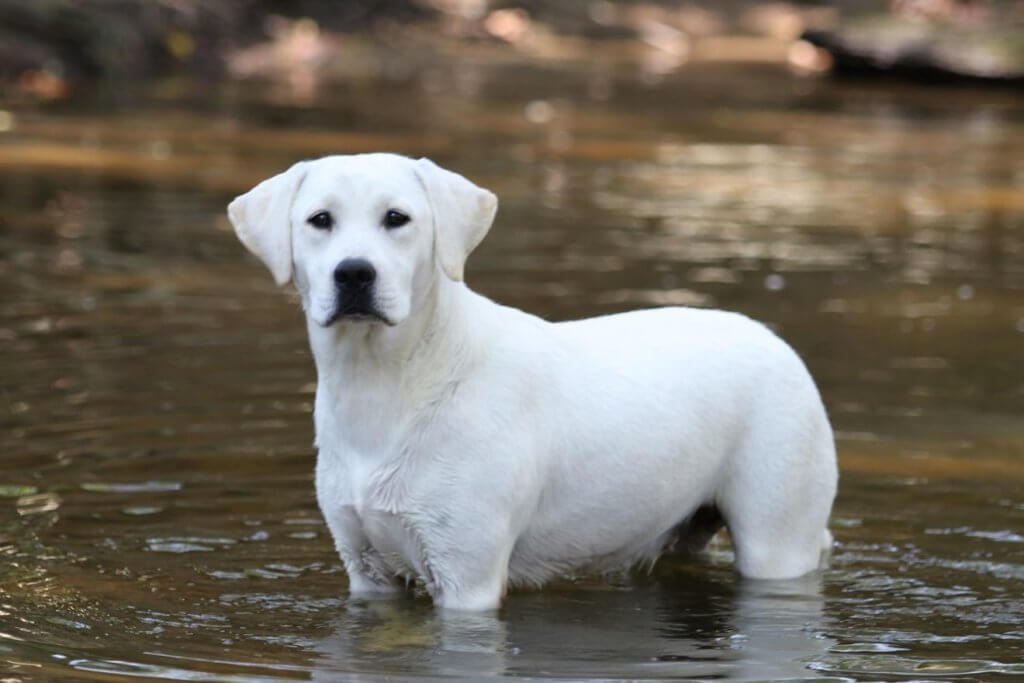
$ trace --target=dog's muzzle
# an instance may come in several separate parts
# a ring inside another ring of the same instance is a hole
[[[388,322],[377,308],[373,291],[377,273],[373,265],[365,259],[351,258],[342,261],[335,269],[333,275],[336,287],[336,303],[334,311],[324,326],[328,326],[340,319],[369,320],[373,319]]]

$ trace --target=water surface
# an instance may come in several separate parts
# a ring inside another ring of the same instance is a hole
[[[433,55],[399,67],[380,55],[363,73],[298,93],[276,84],[210,85],[170,82],[46,106],[7,105],[13,125],[0,135],[0,608],[0,669],[11,679],[155,677],[253,680],[516,675],[538,678],[869,679],[1024,678],[1024,102],[1010,92],[923,90],[801,81],[766,67],[709,65],[661,75],[615,62],[534,64],[482,59],[472,66]],[[236,242],[222,211],[230,198],[301,157],[373,149],[426,154],[497,192],[502,204],[494,230],[469,262],[470,285],[501,301],[558,320],[668,303],[737,309],[769,323],[801,352],[820,384],[837,432],[842,478],[832,524],[837,541],[831,568],[820,577],[780,584],[739,581],[724,540],[701,558],[666,558],[648,575],[619,580],[567,579],[542,591],[515,591],[498,615],[439,616],[422,595],[385,603],[353,601],[313,497],[312,407],[314,374],[298,306]]]

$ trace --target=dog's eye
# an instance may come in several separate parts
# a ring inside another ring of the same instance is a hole
[[[330,212],[322,211],[311,216],[307,221],[310,225],[319,229],[327,229],[331,228],[334,222]]]
[[[384,225],[388,228],[397,228],[404,225],[410,221],[410,217],[400,211],[392,209],[386,212],[384,219]]]

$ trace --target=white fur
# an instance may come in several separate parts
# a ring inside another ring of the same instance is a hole
[[[672,529],[704,504],[715,504],[727,521],[741,574],[757,578],[791,578],[815,570],[832,537],[825,528],[836,489],[837,471],[832,433],[818,393],[806,369],[792,349],[762,325],[735,313],[684,308],[648,310],[554,324],[479,296],[461,283],[464,260],[488,230],[497,205],[493,194],[430,162],[385,154],[328,157],[296,166],[233,201],[228,212],[243,242],[270,266],[278,281],[290,274],[301,294],[318,375],[315,414],[318,455],[315,478],[318,500],[356,594],[398,591],[401,579],[421,579],[439,606],[475,610],[498,607],[508,584],[541,584],[554,575],[579,570],[612,570],[655,559],[670,539]],[[343,318],[327,326],[336,297],[332,269],[345,258],[365,258],[377,268],[376,297],[382,320]],[[398,208],[413,219],[400,229],[384,228],[380,217],[390,208]],[[330,231],[312,228],[305,219],[325,208],[338,218]],[[282,244],[291,246],[290,261],[279,251]]]

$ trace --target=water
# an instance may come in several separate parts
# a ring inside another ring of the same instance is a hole
[[[0,603],[0,669],[7,680],[154,678],[244,680],[525,676],[535,678],[872,679],[1016,679],[1024,676],[1024,102],[1013,92],[926,90],[799,81],[768,68],[704,64],[663,76],[619,60],[534,64],[495,59],[399,61],[368,51],[360,73],[312,87],[165,83],[47,106],[7,105],[14,125],[0,136]],[[770,323],[800,351],[819,381],[837,431],[842,477],[832,525],[837,541],[831,568],[821,577],[778,585],[739,581],[733,574],[726,540],[699,559],[665,558],[650,575],[624,580],[567,579],[538,592],[515,591],[498,615],[440,615],[422,595],[377,604],[353,600],[314,501],[311,411],[314,375],[298,306],[237,243],[222,212],[229,198],[304,155],[372,149],[429,155],[500,194],[497,225],[468,264],[469,283],[496,299],[558,320],[665,303],[738,309]]]

